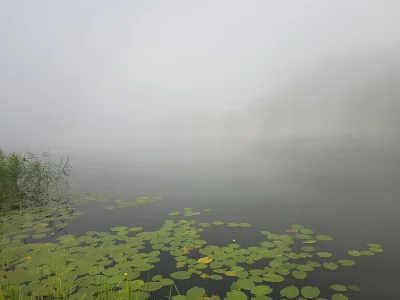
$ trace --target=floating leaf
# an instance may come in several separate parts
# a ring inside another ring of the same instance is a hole
[[[191,277],[191,273],[184,271],[180,271],[172,273],[171,272],[170,276],[175,279],[179,280],[183,280],[188,279]]]
[[[112,210],[116,207],[112,205],[108,205],[103,208],[106,210]]]
[[[201,264],[207,264],[213,261],[214,260],[208,257],[204,257],[199,259],[198,260],[197,262]]]
[[[270,294],[273,290],[270,286],[264,285],[260,285],[251,289],[251,293],[255,295],[265,295]]]
[[[317,287],[307,286],[306,286],[301,289],[301,293],[305,298],[309,299],[318,297],[320,295],[320,291]]]
[[[232,291],[227,293],[227,298],[224,299],[226,300],[246,300],[249,298],[243,292],[236,290],[232,290]]]
[[[252,280],[248,279],[238,279],[238,281],[236,282],[239,287],[243,289],[250,290],[254,288],[255,286],[254,282]]]
[[[293,277],[300,280],[305,279],[307,277],[307,273],[303,271],[295,270],[292,273]]]
[[[348,253],[349,255],[357,257],[361,255],[359,251],[353,250],[349,250]]]
[[[317,235],[316,238],[318,240],[324,241],[328,241],[333,240],[333,238],[329,236],[323,235]]]
[[[348,285],[347,288],[354,291],[358,291],[357,292],[361,290],[358,286],[354,285]]]
[[[188,300],[196,300],[204,296],[205,294],[205,289],[203,288],[196,287],[192,287],[187,291],[186,296]]]
[[[46,234],[35,234],[31,236],[33,237],[32,238],[36,239],[40,239],[46,236]]]
[[[265,274],[265,275],[263,279],[268,282],[280,282],[284,281],[284,277],[281,276],[276,274]]]
[[[327,258],[332,256],[332,254],[328,252],[318,252],[317,255],[322,258]]]
[[[298,297],[299,293],[300,293],[298,288],[295,286],[294,285],[287,287],[283,288],[280,292],[280,295],[289,299],[292,299]]]
[[[348,297],[342,294],[335,294],[333,295],[332,295],[331,299],[334,300],[348,300]]]
[[[347,287],[343,285],[338,284],[334,284],[334,285],[329,286],[332,287],[330,288],[336,291],[342,292],[347,291]]]
[[[323,265],[326,269],[330,270],[334,270],[338,269],[338,265],[334,263],[323,263]]]
[[[171,212],[167,214],[171,216],[179,215],[181,213],[179,212],[175,211],[177,212]]]
[[[338,263],[342,265],[340,266],[347,266],[349,267],[354,265],[355,263],[355,261],[353,260],[339,260]]]

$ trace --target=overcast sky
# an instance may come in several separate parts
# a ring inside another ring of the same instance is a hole
[[[377,82],[380,72],[385,73],[392,88],[399,81],[400,25],[400,1],[236,1],[232,0],[208,1],[36,1],[0,0],[0,147],[72,145],[91,145],[132,143],[170,133],[178,133],[184,128],[189,135],[192,127],[210,136],[214,131],[233,133],[242,128],[245,133],[254,128],[269,135],[285,135],[295,132],[302,134],[333,134],[337,126],[342,133],[351,128],[354,117],[365,120],[363,112],[364,99],[359,97],[353,102],[348,95],[353,95],[347,79],[343,75],[353,70],[353,61],[359,68],[351,75],[353,83],[362,77],[356,95],[361,95],[365,82]],[[390,111],[394,123],[398,88],[389,95],[381,119]],[[341,105],[328,105],[336,100],[324,93],[326,83],[333,92],[337,82],[342,88]],[[368,122],[358,121],[356,131],[377,132],[377,121],[367,128]],[[309,99],[309,90],[318,95],[313,101],[293,106],[295,99]],[[381,70],[367,79],[359,75],[378,66]],[[335,66],[335,77],[327,76],[326,66]],[[342,127],[338,122],[345,110],[349,110]],[[330,113],[334,120],[325,129],[324,124]],[[367,115],[380,106],[374,102],[369,109]],[[365,103],[376,101],[376,97],[368,98],[366,93]],[[254,109],[264,112],[254,117]],[[310,110],[304,108],[307,103],[313,104]],[[327,111],[325,103],[334,110]],[[249,117],[249,104],[253,110]],[[190,120],[198,118],[196,125]]]

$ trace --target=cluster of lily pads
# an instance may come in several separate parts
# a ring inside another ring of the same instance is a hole
[[[151,198],[146,197],[148,196],[143,196],[137,198],[133,200],[123,199],[119,199],[113,200],[112,204],[105,205],[104,210],[112,210],[118,208],[125,208],[138,206],[151,203],[162,199],[162,197],[158,196]],[[106,202],[110,200],[108,199],[113,197],[113,195],[107,195],[103,194],[95,195],[90,195],[90,193],[87,193],[88,195],[82,199],[78,198],[74,199],[74,203],[81,204],[85,204],[93,202]],[[74,192],[73,196],[78,196],[78,194]],[[119,193],[115,194],[119,196]]]
[[[335,261],[332,253],[316,250],[318,245],[332,241],[331,237],[316,233],[301,225],[294,225],[281,234],[261,231],[263,238],[260,244],[245,248],[235,241],[225,245],[210,245],[200,236],[204,230],[213,230],[216,226],[251,227],[248,223],[225,223],[221,221],[203,222],[185,218],[200,214],[185,207],[182,219],[168,220],[156,231],[146,231],[141,227],[115,227],[105,232],[89,231],[84,235],[78,237],[63,231],[68,220],[76,219],[80,214],[69,207],[33,207],[17,214],[11,213],[2,216],[0,231],[1,245],[0,288],[4,295],[11,285],[18,287],[21,293],[34,297],[52,296],[58,298],[89,299],[106,295],[123,298],[127,295],[129,299],[145,299],[161,295],[174,300],[220,299],[233,300],[269,300],[276,296],[280,299],[318,299],[346,300],[354,292],[360,289],[355,285],[336,282],[329,286],[332,293],[323,296],[319,288],[303,282],[308,277],[309,273],[318,269],[330,271],[353,266],[358,256],[371,256],[384,250],[380,244],[369,244],[366,249],[348,251],[348,256]],[[208,295],[204,287],[190,286],[191,278],[205,280],[229,281],[235,280],[224,295]],[[157,267],[166,256],[174,262],[170,269],[161,271]],[[135,203],[144,204],[152,202],[144,198],[138,198]],[[186,293],[176,287],[182,283],[186,283]],[[169,213],[175,217],[181,213]],[[57,229],[61,230],[58,235],[54,233]]]

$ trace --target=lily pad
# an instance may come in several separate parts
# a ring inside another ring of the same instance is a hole
[[[253,288],[252,288],[250,292],[255,295],[265,295],[270,294],[273,290],[270,286],[264,285],[259,285]]]
[[[298,270],[294,270],[292,273],[293,277],[300,280],[305,279],[307,277],[307,273],[303,271]]]
[[[328,252],[318,252],[317,255],[322,258],[328,258],[332,256],[332,254]]]
[[[334,300],[348,300],[348,297],[342,294],[335,294],[333,295],[332,295],[331,299]]]
[[[226,300],[247,300],[248,298],[246,294],[240,291],[236,290],[232,290],[232,291],[227,293],[227,298],[224,299]]]
[[[276,274],[264,274],[266,275],[262,278],[266,281],[269,282],[280,282],[284,281],[284,277],[281,276]]]
[[[359,251],[353,250],[349,250],[348,253],[349,255],[357,257],[362,255],[361,254]]]
[[[240,288],[248,290],[252,290],[255,286],[254,282],[252,280],[248,279],[238,279],[237,284]]]
[[[283,288],[280,292],[280,295],[289,299],[297,298],[300,292],[298,288],[295,286],[293,285],[288,287]]]
[[[336,291],[342,292],[347,291],[347,287],[343,285],[338,284],[334,284],[334,285],[329,286],[332,287],[330,288]]]
[[[323,265],[326,269],[330,270],[334,270],[338,269],[338,265],[334,263],[323,263]]]
[[[172,273],[171,272],[170,276],[175,279],[180,280],[185,280],[190,278],[191,277],[191,273],[184,271],[180,271]]]
[[[308,299],[310,299],[318,297],[320,294],[320,290],[316,287],[308,286],[306,286],[302,288],[301,291],[302,296]]]
[[[187,291],[186,296],[188,300],[196,300],[202,298],[205,294],[205,289],[203,288],[196,287],[192,287]]]

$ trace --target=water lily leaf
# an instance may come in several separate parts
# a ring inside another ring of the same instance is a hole
[[[323,263],[323,265],[326,269],[330,270],[334,270],[338,269],[338,265],[334,263]]]
[[[309,235],[314,233],[314,231],[310,229],[304,228],[300,230],[301,232],[301,233]]]
[[[324,241],[328,241],[333,240],[333,238],[329,236],[323,235],[317,235],[316,238],[318,240]]]
[[[183,295],[174,295],[176,296],[172,296],[171,299],[174,300],[187,300],[187,297]]]
[[[188,300],[196,300],[204,296],[205,294],[205,289],[203,288],[196,287],[192,287],[187,291],[186,296]]]
[[[116,207],[112,205],[108,205],[103,208],[106,210],[112,210]]]
[[[270,294],[273,290],[270,286],[264,285],[260,285],[253,288],[252,288],[250,292],[255,295],[265,295]]]
[[[332,287],[330,288],[336,291],[342,292],[347,291],[347,287],[343,285],[338,284],[334,284],[334,285],[329,286]]]
[[[292,224],[292,228],[297,230],[301,230],[305,227],[302,225],[298,225],[294,224],[293,226]]]
[[[189,279],[191,275],[191,273],[184,271],[180,271],[172,273],[171,272],[170,276],[175,279],[180,280],[182,280]]]
[[[349,250],[348,253],[349,255],[357,257],[361,255],[362,254],[358,251],[354,250]]]
[[[218,221],[214,221],[210,224],[215,225],[223,225],[224,223],[225,222]]]
[[[332,256],[332,253],[326,252],[318,252],[317,255],[322,258],[327,258]]]
[[[171,212],[167,214],[171,216],[178,215],[181,213],[176,211],[175,212]]]
[[[255,286],[254,282],[252,280],[248,279],[238,279],[237,282],[236,282],[239,287],[243,289],[250,290],[254,288]]]
[[[333,295],[332,295],[331,299],[334,300],[348,300],[348,297],[342,294],[335,294]]]
[[[31,236],[33,237],[31,238],[36,239],[40,239],[46,236],[46,234],[35,234]]]
[[[284,288],[280,291],[280,295],[289,299],[297,298],[300,292],[298,288],[296,286],[292,285]]]
[[[339,260],[338,263],[342,265],[340,266],[347,266],[349,267],[354,265],[355,263],[355,261],[353,260]]]
[[[301,291],[302,296],[308,299],[310,299],[318,297],[320,294],[320,290],[316,287],[308,286],[306,286],[302,288]]]
[[[263,278],[265,281],[270,282],[280,282],[284,281],[284,277],[281,276],[276,274],[265,274]]]
[[[292,272],[292,276],[297,279],[301,280],[306,278],[307,277],[307,273],[303,271],[295,270]]]
[[[207,264],[213,261],[214,260],[208,257],[204,257],[197,260],[199,261],[196,261],[200,264]]]
[[[373,248],[381,248],[383,247],[379,244],[367,244],[368,247]]]
[[[141,289],[144,284],[144,281],[142,280],[134,280],[130,282],[130,286],[131,290],[137,290]]]
[[[361,290],[358,286],[354,285],[348,285],[347,288],[353,291],[357,291],[357,292]]]
[[[217,274],[214,274],[210,276],[210,279],[215,280],[219,280],[223,279],[223,277]]]
[[[227,293],[227,298],[226,296],[225,300],[247,300],[248,298],[245,293],[242,292],[237,290],[232,290],[232,291]]]
[[[143,286],[141,288],[142,291],[149,292],[155,291],[160,289],[164,286],[163,283],[159,282],[145,282]]]
[[[109,230],[116,232],[121,231],[127,231],[128,229],[128,227],[125,227],[122,226],[118,227],[114,227]]]

